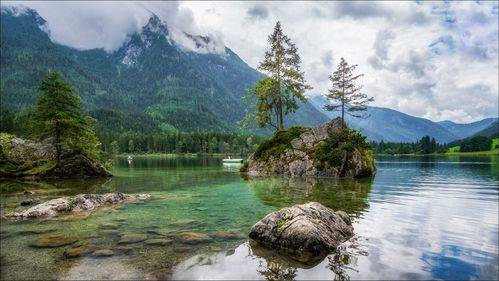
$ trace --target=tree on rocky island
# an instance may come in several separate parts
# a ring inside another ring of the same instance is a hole
[[[259,81],[250,89],[248,98],[256,98],[256,114],[253,116],[256,120],[259,127],[271,126],[277,129],[284,129],[284,116],[289,113],[295,111],[299,107],[297,101],[306,102],[305,91],[312,88],[306,82],[304,78],[304,74],[300,69],[301,60],[296,47],[287,36],[283,33],[280,22],[276,22],[273,33],[267,38],[270,45],[270,50],[266,51],[264,60],[259,64],[258,69],[267,74],[267,77]],[[247,116],[246,120],[252,118]]]
[[[51,139],[56,151],[56,156],[57,166],[60,163],[63,147],[66,146],[75,152],[84,154],[93,157],[97,157],[100,151],[100,143],[94,131],[95,120],[83,113],[80,100],[76,94],[73,86],[62,79],[59,72],[53,71],[39,84],[38,88],[42,93],[30,117],[30,131],[32,136],[38,139]]]
[[[358,78],[362,77],[364,74],[355,75],[354,72],[357,66],[358,65],[349,65],[343,57],[342,57],[337,69],[333,74],[329,76],[329,80],[332,82],[332,86],[325,96],[330,103],[324,106],[325,109],[329,111],[341,111],[341,119],[345,124],[345,113],[351,116],[358,118],[366,117],[361,113],[367,110],[367,104],[375,100],[371,97],[369,97],[365,94],[361,93],[362,86],[356,84]]]

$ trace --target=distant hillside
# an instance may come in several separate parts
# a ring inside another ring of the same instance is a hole
[[[466,138],[475,135],[481,131],[486,129],[490,126],[495,122],[497,122],[498,118],[488,118],[479,121],[465,124],[460,124],[450,121],[446,121],[436,122],[440,125],[445,128],[452,133],[460,138]]]
[[[75,87],[89,113],[97,119],[102,129],[112,132],[132,132],[155,133],[185,131],[238,131],[237,121],[241,121],[248,105],[242,101],[248,88],[263,75],[250,67],[227,47],[223,53],[197,52],[188,50],[171,40],[168,28],[157,16],[153,15],[141,31],[135,34],[118,50],[112,53],[107,53],[101,49],[83,51],[70,48],[52,42],[46,32],[46,22],[33,10],[8,7],[2,7],[1,16],[1,44],[0,48],[1,76],[0,92],[2,99],[1,110],[19,113],[30,109],[35,103],[39,95],[36,86],[50,70],[59,70]],[[289,117],[289,123],[296,124],[314,125],[325,122],[327,118],[310,104],[304,104],[301,109]],[[210,45],[211,38],[186,34],[200,48]]]
[[[495,138],[499,137],[499,121],[496,121],[490,125],[486,128],[474,134],[473,136],[485,136],[493,138]]]
[[[372,141],[399,142],[414,142],[426,135],[433,137],[440,143],[448,143],[452,141],[468,137],[480,131],[488,126],[497,119],[491,118],[468,124],[458,124],[450,121],[436,122],[427,119],[415,117],[395,110],[379,107],[368,107],[367,113],[370,117],[365,119],[346,117],[347,123],[354,128],[362,131],[365,136]],[[323,109],[324,104],[326,104],[326,99],[321,96],[316,96],[311,99],[312,104],[319,110],[330,118],[339,117],[339,112],[330,112]]]

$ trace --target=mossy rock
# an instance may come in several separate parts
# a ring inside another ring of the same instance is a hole
[[[299,127],[292,127],[287,130],[279,130],[269,139],[262,142],[255,152],[241,168],[241,171],[251,176],[266,176],[280,174],[287,176],[349,178],[367,177],[373,175],[376,170],[374,160],[370,146],[364,137],[357,131],[347,128],[339,118],[328,123],[313,128]]]

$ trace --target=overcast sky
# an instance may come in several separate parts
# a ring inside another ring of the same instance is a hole
[[[498,115],[498,2],[387,2],[190,2],[64,2],[23,2],[36,10],[48,21],[51,38],[56,42],[80,49],[103,48],[110,53],[120,47],[129,35],[140,29],[147,21],[151,12],[156,13],[167,22],[170,29],[202,35],[208,34],[230,48],[252,67],[256,67],[262,58],[267,45],[267,37],[277,20],[281,21],[285,32],[298,47],[307,79],[314,88],[308,95],[324,94],[329,85],[328,77],[343,56],[350,64],[358,64],[358,71],[365,74],[362,81],[365,93],[375,97],[374,105],[388,107],[413,115],[438,121],[448,119],[459,122],[468,122]]]

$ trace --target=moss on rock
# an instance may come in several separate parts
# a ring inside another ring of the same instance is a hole
[[[376,170],[370,146],[364,137],[357,131],[347,128],[340,119],[336,119],[326,124],[311,128],[301,127],[292,127],[287,130],[279,130],[269,139],[262,142],[255,152],[241,168],[241,172],[245,172],[250,175],[261,176],[276,174],[282,174],[288,176],[352,178],[370,176],[374,174]]]

